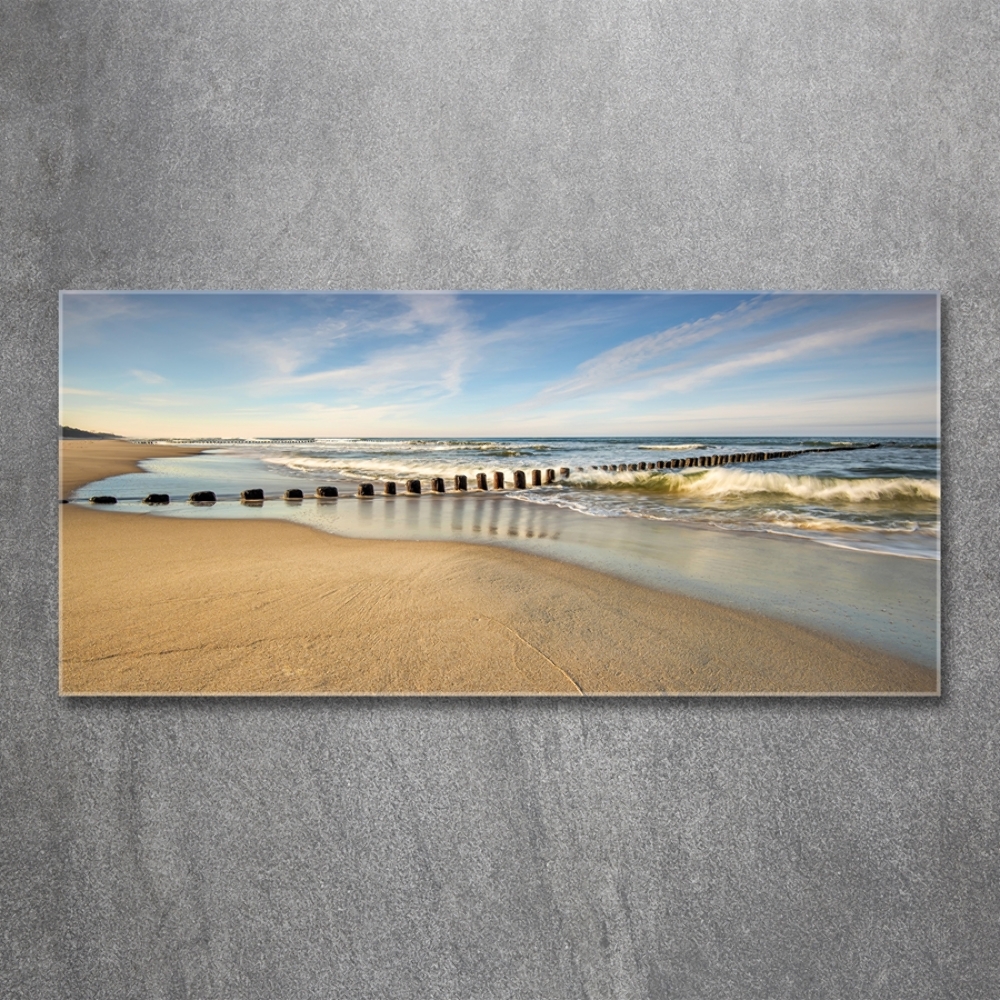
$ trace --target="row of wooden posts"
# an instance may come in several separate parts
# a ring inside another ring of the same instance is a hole
[[[608,464],[590,467],[593,471],[618,472],[657,471],[672,469],[713,467],[737,463],[758,462],[819,452],[856,450],[857,446],[847,445],[824,448],[817,448],[771,452],[751,452],[728,454],[702,455],[651,462]],[[530,487],[552,484],[571,475],[570,467],[562,467],[558,469],[530,470]],[[505,472],[492,472],[492,478],[485,473],[477,473],[475,489],[482,491],[507,489]],[[265,499],[263,489],[249,489],[241,492],[241,501],[260,504]],[[195,503],[214,503],[218,499],[213,491],[198,491],[190,495],[189,501]],[[336,486],[319,486],[313,495],[316,499],[335,499],[340,495]],[[529,488],[528,473],[518,470],[513,473],[513,489],[519,490]],[[410,479],[405,482],[405,495],[420,495],[422,491],[421,479]],[[170,499],[168,494],[148,494],[142,502],[153,505],[169,504]],[[454,476],[454,492],[465,492],[469,491],[469,477],[461,474]],[[374,497],[375,484],[367,482],[359,485],[356,495],[361,498]],[[444,477],[433,477],[430,481],[430,493],[446,493]],[[304,500],[302,489],[292,488],[284,491],[283,500]],[[396,481],[385,481],[381,494],[394,497],[398,493]],[[98,496],[89,498],[92,504],[117,504],[116,497]],[[874,444],[861,447],[869,448],[880,447]],[[585,471],[581,466],[577,471]]]

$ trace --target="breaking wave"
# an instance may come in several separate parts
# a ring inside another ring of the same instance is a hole
[[[771,472],[758,472],[724,469],[711,469],[703,471],[687,472],[588,473],[585,480],[574,479],[572,486],[593,489],[629,489],[701,500],[727,500],[731,501],[773,498],[793,499],[806,502],[859,504],[877,502],[919,501],[937,504],[940,500],[940,483],[936,480],[907,477],[881,478],[829,478]]]
[[[667,451],[678,450],[691,450],[705,447],[700,443],[688,443],[684,444],[646,444],[637,446],[639,450],[663,450]]]

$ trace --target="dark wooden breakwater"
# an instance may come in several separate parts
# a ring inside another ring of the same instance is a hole
[[[876,443],[868,445],[846,445],[822,448],[701,455],[645,462],[596,465],[575,468],[577,472],[597,471],[610,472],[653,472],[754,463],[809,454],[871,449],[882,446]],[[572,471],[568,466],[555,469],[516,470],[509,486],[504,472],[475,473],[475,491],[521,490],[553,484],[571,478]],[[429,484],[431,494],[469,493],[469,475],[454,475],[452,490],[446,490],[444,477],[432,477]],[[241,492],[240,501],[251,506],[261,504],[266,499],[262,489],[248,489]],[[190,495],[188,502],[199,504],[214,504],[218,500],[214,491],[198,491]],[[319,486],[311,498],[319,500],[334,500],[339,498],[338,488],[333,486]],[[420,479],[410,479],[405,482],[405,496],[419,496],[423,493]],[[366,482],[358,485],[356,496],[362,499],[375,498],[375,484]],[[149,505],[161,505],[170,503],[168,494],[148,494],[142,502]],[[301,489],[291,488],[284,491],[283,499],[292,503],[305,499]],[[397,483],[391,480],[383,482],[383,496],[397,496]],[[95,504],[116,504],[117,498],[109,496],[93,496],[89,502]]]

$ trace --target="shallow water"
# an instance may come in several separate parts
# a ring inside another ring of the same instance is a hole
[[[474,485],[476,472],[502,472],[510,485],[516,469],[525,471],[570,468],[571,477],[518,496],[525,503],[560,506],[598,517],[630,516],[740,531],[792,535],[823,544],[934,559],[938,557],[940,495],[937,439],[912,439],[704,438],[699,440],[654,438],[510,439],[325,439],[296,443],[259,441],[225,449],[236,458],[256,458],[285,475],[331,478],[354,485],[363,481],[403,480],[441,476],[450,484],[456,474],[466,474]],[[763,462],[688,469],[656,469],[655,463],[756,451],[802,451],[824,449]],[[856,446],[851,450],[828,450],[847,443]]]
[[[572,494],[587,492],[571,479],[571,485],[517,493],[481,493],[355,498],[356,482],[327,469],[293,469],[283,462],[264,461],[259,454],[208,454],[142,462],[148,473],[114,477],[76,491],[76,499],[106,492],[119,498],[118,506],[106,508],[110,516],[125,514],[164,517],[284,519],[352,537],[447,540],[500,545],[577,564],[660,589],[676,591],[815,628],[892,652],[932,668],[938,664],[938,562],[915,549],[908,558],[904,548],[867,551],[859,544],[841,547],[787,534],[775,534],[732,522],[720,529],[707,517],[662,519],[629,512],[599,517],[572,507]],[[238,499],[240,489],[257,486],[273,499],[293,485],[310,494],[318,484],[338,485],[343,496],[334,501],[268,499],[262,504],[242,504]],[[166,507],[147,507],[139,501],[149,492],[165,492],[178,499],[200,489],[212,489],[221,499],[212,507],[175,502]],[[780,460],[755,466],[720,468],[695,472],[705,480],[717,473],[769,475]]]

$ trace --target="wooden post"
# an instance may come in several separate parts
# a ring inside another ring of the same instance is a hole
[[[466,475],[455,475],[454,480],[454,487],[456,491],[468,491],[468,481]]]
[[[493,489],[504,489],[504,474],[501,472],[493,472]]]
[[[521,470],[516,470],[514,473],[514,489],[526,489],[526,479],[525,472]]]
[[[570,469],[567,467],[561,467],[559,470],[559,474],[561,478],[568,478],[570,475]]]
[[[434,477],[431,481],[431,491],[435,493],[445,493],[444,479],[440,477]]]
[[[338,498],[338,491],[337,487],[329,486],[321,486],[316,489],[315,494],[316,498],[323,499]]]
[[[284,500],[303,500],[303,490],[296,488],[290,488],[285,491],[284,496]]]
[[[656,463],[656,467],[659,471],[665,467],[665,461],[659,459]]]
[[[419,495],[421,492],[421,484],[419,479],[412,479],[407,481],[406,488],[406,493],[413,495]]]
[[[384,484],[383,493],[387,496],[393,496],[397,495],[397,485],[395,481],[386,481]]]
[[[202,503],[212,503],[216,502],[216,494],[212,491],[198,491],[191,494],[189,498],[189,502]]]
[[[483,473],[476,474],[477,488],[484,491],[488,490],[488,483],[487,474]]]
[[[248,489],[241,492],[241,500],[246,501],[264,501],[264,493],[262,489]]]
[[[545,482],[548,484],[554,483],[556,480],[556,473],[554,469],[547,469],[545,473]],[[607,469],[607,465],[602,468]]]
[[[145,504],[156,505],[160,505],[169,504],[170,499],[168,494],[159,494],[153,493],[146,496],[142,502]]]
[[[106,505],[110,505],[117,504],[117,499],[113,496],[101,495],[99,496],[92,496],[89,501],[91,504]]]
[[[541,470],[532,470],[531,476],[532,478],[532,486],[534,487],[542,485],[542,475]]]
[[[371,483],[361,483],[358,488],[357,495],[360,498],[374,497],[374,485]]]

